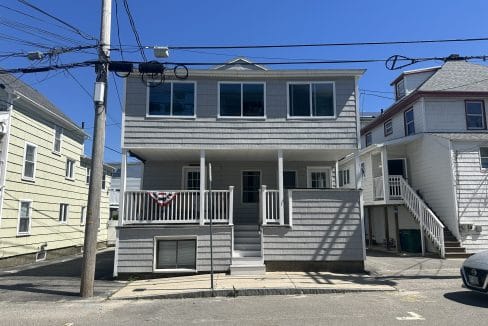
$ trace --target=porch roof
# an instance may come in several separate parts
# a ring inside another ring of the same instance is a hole
[[[237,149],[233,150],[205,150],[205,156],[207,160],[222,161],[277,161],[278,148],[274,150],[268,149],[259,150],[255,149],[244,150],[246,149]],[[198,161],[200,157],[200,150],[180,149],[181,150],[169,149],[141,148],[139,149],[130,149],[130,153],[142,160],[147,161],[187,161],[191,160]],[[352,151],[343,149],[339,150],[313,150],[306,149],[302,150],[283,150],[283,159],[286,161],[336,161],[352,153]]]

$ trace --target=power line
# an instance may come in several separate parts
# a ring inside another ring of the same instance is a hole
[[[121,154],[122,154],[121,151],[114,149],[106,145],[104,146],[107,150],[108,149],[116,153]]]
[[[67,22],[49,13],[30,3],[26,0],[16,0],[19,2],[43,14],[60,23],[71,29],[71,30],[85,39],[89,40],[93,40],[97,41],[97,38],[96,38],[81,31],[81,30]]]
[[[135,22],[133,18],[129,7],[128,0],[123,0],[123,3],[129,20],[130,26],[134,35],[140,51],[142,57],[144,61],[147,61],[147,58],[144,52],[144,48],[140,40],[139,34],[135,25]]]
[[[360,42],[349,42],[327,43],[312,43],[290,44],[263,44],[241,45],[201,45],[167,46],[171,50],[192,50],[215,49],[255,49],[278,48],[291,48],[314,47],[326,47],[349,46],[368,46],[389,45],[412,44],[441,43],[466,42],[471,42],[488,41],[488,37],[479,37],[477,38],[461,38],[439,39],[408,40],[382,41]],[[152,48],[155,46],[145,46],[145,48]],[[132,45],[124,45],[127,46],[134,46]]]
[[[123,107],[119,91],[117,83],[117,80],[115,78],[115,74],[113,71],[111,75],[115,86],[118,101],[120,106],[119,108],[122,113],[123,111]]]
[[[122,60],[126,60],[124,58],[124,54],[122,49],[120,31],[119,15],[118,8],[118,0],[116,0],[114,1],[115,5],[115,9],[116,25],[117,36],[120,49],[120,53]]]

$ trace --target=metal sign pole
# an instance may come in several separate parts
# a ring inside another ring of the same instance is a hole
[[[213,234],[212,230],[213,218],[213,210],[212,189],[212,172],[211,163],[208,164],[209,187],[209,221],[210,243],[210,255],[211,277],[211,286],[212,296],[214,296],[214,278],[213,257]]]

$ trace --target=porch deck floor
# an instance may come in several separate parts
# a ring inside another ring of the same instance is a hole
[[[317,293],[375,291],[392,291],[397,290],[387,282],[378,280],[366,274],[338,274],[322,272],[269,272],[261,276],[236,276],[220,273],[214,275],[215,296],[251,295]],[[113,295],[111,299],[177,298],[192,297],[202,297],[211,296],[209,274],[173,277],[133,281]]]

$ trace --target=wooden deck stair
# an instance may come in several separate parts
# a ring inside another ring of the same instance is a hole
[[[261,236],[259,226],[255,225],[234,225],[234,249],[233,253],[232,264],[230,267],[230,271],[232,275],[263,275],[266,271],[261,252]]]

